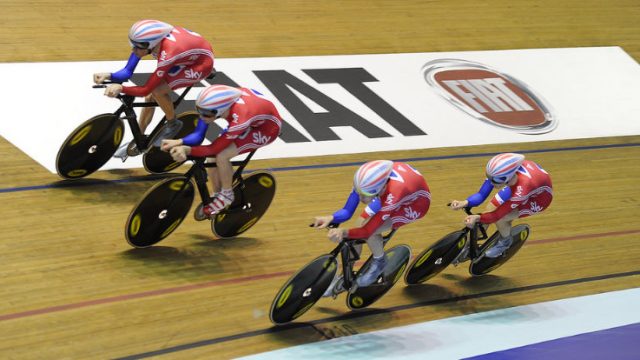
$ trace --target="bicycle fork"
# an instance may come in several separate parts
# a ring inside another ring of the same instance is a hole
[[[341,250],[341,254],[343,269],[344,283],[344,287],[349,293],[353,293],[357,290],[358,286],[355,280],[355,275],[353,271],[353,267],[356,262],[361,258],[355,248],[350,244],[345,244]]]

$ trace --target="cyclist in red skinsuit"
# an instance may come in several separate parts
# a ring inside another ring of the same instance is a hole
[[[471,228],[478,221],[484,224],[496,224],[501,237],[496,244],[485,252],[485,256],[492,258],[500,256],[512,244],[511,229],[513,220],[533,215],[542,212],[551,204],[553,197],[552,183],[549,174],[535,162],[526,160],[522,154],[504,153],[496,156],[489,161],[486,167],[487,178],[478,193],[472,195],[463,201],[453,200],[450,207],[455,210],[469,206],[473,207],[479,205],[486,200],[493,188],[505,185],[494,197],[488,205],[486,211],[480,215],[470,215],[465,218],[465,224]]]
[[[216,167],[209,168],[209,175],[213,185],[214,195],[210,203],[205,205],[202,210],[204,214],[199,214],[197,218],[206,218],[218,213],[231,204],[235,198],[232,187],[233,175],[233,168],[230,160],[237,155],[255,150],[271,143],[279,136],[282,125],[282,120],[274,104],[255,89],[237,88],[224,85],[212,85],[201,92],[196,101],[196,106],[201,116],[194,132],[181,139],[171,139],[163,140],[161,149],[170,152],[175,161],[184,161],[187,155],[211,158],[215,157]],[[209,146],[198,146],[204,139],[208,124],[214,122],[218,118],[225,119],[230,125]]]
[[[359,168],[354,177],[354,187],[343,209],[336,211],[333,215],[315,217],[313,227],[324,228],[333,223],[341,223],[347,221],[352,216],[360,202],[368,204],[358,220],[359,227],[348,229],[330,229],[328,233],[329,240],[340,242],[344,237],[355,239],[366,239],[373,256],[371,266],[355,280],[360,287],[368,286],[375,282],[386,266],[386,259],[382,234],[392,229],[397,229],[402,226],[413,222],[425,216],[429,209],[431,195],[427,184],[424,178],[416,169],[405,163],[386,160],[379,160],[366,163]],[[323,296],[334,296],[345,290],[341,285],[340,277],[336,276]],[[357,251],[361,252],[361,246],[357,246]]]
[[[105,95],[113,97],[121,93],[129,95],[146,97],[146,101],[156,101],[165,114],[168,122],[166,127],[155,142],[154,146],[159,146],[162,139],[174,136],[180,129],[182,125],[179,121],[175,121],[175,110],[170,96],[173,90],[192,85],[204,79],[214,71],[214,57],[211,46],[205,39],[198,34],[181,27],[177,27],[155,20],[141,20],[134,24],[129,33],[129,39],[133,49],[127,65],[120,71],[113,73],[100,73],[94,74],[94,82],[99,83],[109,80],[116,82],[125,82],[131,77],[140,59],[147,55],[151,55],[158,60],[158,67],[143,86],[125,86],[118,84],[110,84],[105,91]],[[139,120],[140,129],[144,133],[152,118],[154,111],[153,107],[143,108]],[[126,144],[116,153],[116,157],[122,157]]]

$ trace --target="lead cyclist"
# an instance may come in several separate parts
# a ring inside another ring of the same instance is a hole
[[[211,45],[200,35],[184,28],[175,26],[156,20],[141,20],[133,24],[129,32],[129,41],[132,48],[132,52],[125,67],[115,73],[97,73],[92,77],[97,85],[109,80],[117,83],[108,85],[105,91],[105,96],[114,97],[121,93],[129,95],[144,97],[146,101],[156,101],[167,118],[167,124],[152,145],[159,147],[162,139],[170,138],[176,135],[182,127],[182,123],[177,119],[171,96],[173,90],[189,86],[201,81],[209,76],[214,70],[214,56]],[[143,86],[124,86],[120,84],[129,80],[132,76],[140,60],[149,54],[157,60],[157,67]],[[144,107],[139,118],[140,129],[143,134],[151,121],[155,110],[153,107]],[[116,152],[114,156],[126,161],[128,144],[123,144]],[[137,155],[146,149],[136,149],[134,141],[129,148],[129,155]]]

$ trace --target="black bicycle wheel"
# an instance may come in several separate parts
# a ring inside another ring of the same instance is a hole
[[[84,177],[94,172],[104,165],[116,151],[122,140],[124,132],[124,125],[113,113],[97,115],[86,121],[74,130],[65,140],[59,150],[56,159],[56,170],[60,177],[67,179],[76,179]]]
[[[157,147],[151,147],[149,151],[143,155],[143,167],[150,173],[164,173],[172,170],[183,164],[184,162],[175,162],[168,152],[164,152]],[[178,120],[182,121],[183,125],[181,129],[174,138],[178,139],[184,137],[193,132],[197,125],[199,116],[197,112],[186,112],[177,116]]]
[[[262,171],[253,173],[243,180],[243,185],[238,182],[234,184],[233,188],[235,197],[234,201],[229,207],[213,217],[211,223],[212,232],[219,238],[232,238],[246,231],[254,225],[255,225],[268,209],[276,191],[276,183],[275,179],[271,173]]]
[[[193,185],[183,175],[161,181],[148,190],[130,214],[125,225],[125,235],[128,243],[132,246],[138,248],[144,248],[155,244],[171,234],[180,224],[189,211],[191,207],[195,194]]]
[[[299,317],[307,311],[320,299],[331,283],[337,271],[337,261],[334,256],[327,254],[315,259],[302,268],[287,281],[279,291],[273,301],[270,310],[270,320],[277,325],[285,324]]]
[[[527,239],[530,233],[530,227],[526,224],[521,224],[511,228],[511,233],[513,241],[512,245],[501,255],[495,258],[490,258],[483,256],[477,260],[470,263],[469,270],[470,274],[477,276],[485,275],[501,266],[517,253]]]
[[[446,268],[456,257],[464,247],[466,245],[467,239],[463,230],[458,230],[445,236],[433,245],[422,252],[417,256],[411,264],[405,276],[405,282],[409,285],[413,285],[421,283],[436,275]]]
[[[400,244],[385,251],[387,258],[387,264],[383,272],[382,282],[373,284],[366,287],[358,288],[353,294],[349,292],[346,301],[347,306],[353,310],[361,309],[369,306],[379,299],[391,289],[402,276],[411,257],[411,250],[409,246]],[[370,256],[369,258],[356,274],[356,278],[362,272],[366,270],[373,256]]]

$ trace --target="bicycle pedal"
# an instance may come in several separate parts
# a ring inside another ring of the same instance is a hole
[[[126,149],[126,155],[132,157],[140,155],[141,153],[139,150],[135,141],[131,141],[128,145]]]
[[[113,156],[116,158],[120,159],[122,162],[123,163],[128,159],[128,155],[124,154],[123,156]]]
[[[208,219],[209,217],[204,214],[203,209],[204,204],[202,203],[200,203],[196,208],[194,211],[194,219],[197,221],[203,221]]]
[[[460,264],[469,260],[469,251],[467,250],[462,250],[454,259],[454,260],[450,263],[456,267]]]
[[[368,288],[383,287],[387,286],[387,282],[383,281],[384,280],[380,280],[366,287]]]

